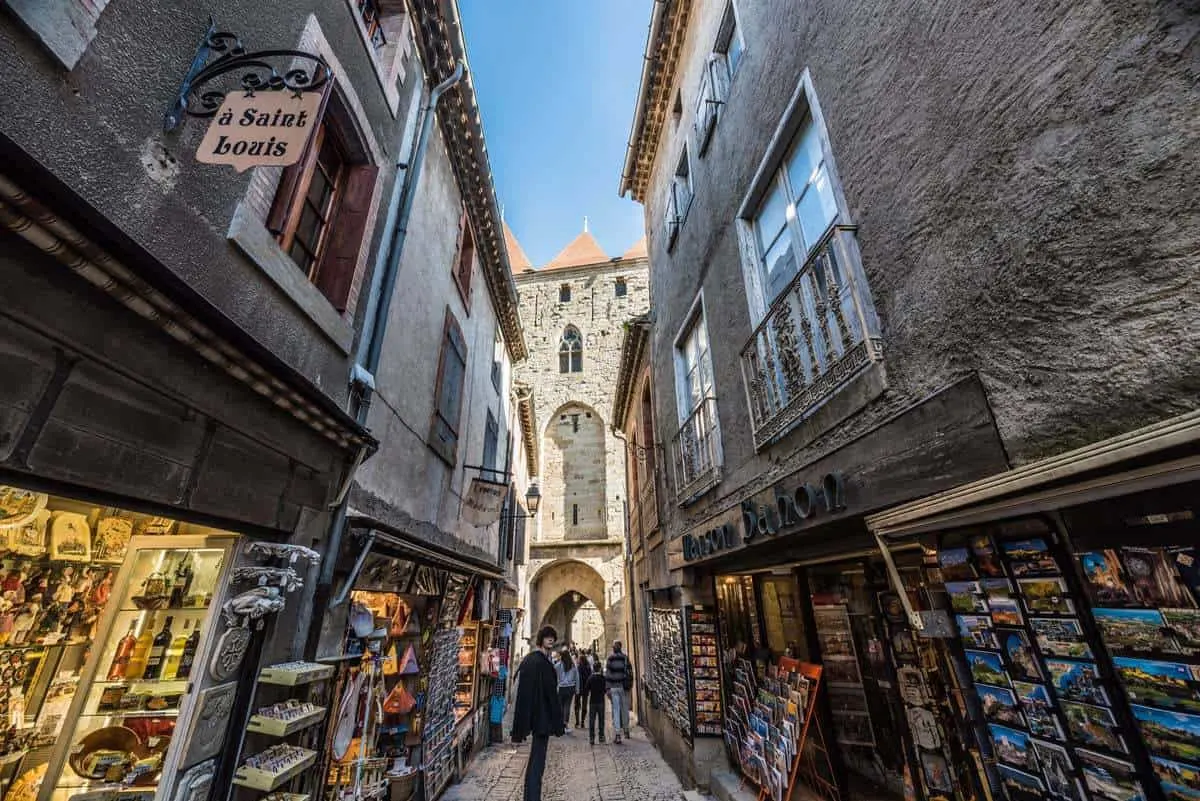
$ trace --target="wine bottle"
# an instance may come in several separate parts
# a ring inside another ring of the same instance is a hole
[[[166,658],[166,654],[172,640],[171,628],[173,621],[173,616],[167,616],[162,630],[153,638],[143,678],[149,680],[157,680],[161,678]]]
[[[197,653],[200,640],[200,628],[198,623],[193,629],[184,646],[176,674],[176,679],[185,679],[189,677]]]
[[[139,636],[126,668],[124,678],[132,680],[141,679],[145,672],[149,655],[154,639],[154,631],[155,615],[151,613]]]
[[[178,671],[182,658],[183,651],[190,634],[191,621],[185,621],[183,629],[180,634],[174,637],[167,651],[165,663],[161,678],[165,680],[177,678]]]
[[[183,556],[175,567],[169,605],[174,608],[182,608],[190,591],[194,574],[192,563],[192,555],[190,551]]]
[[[106,679],[111,682],[125,678],[129,663],[137,644],[136,619],[130,622],[128,633],[118,642]]]

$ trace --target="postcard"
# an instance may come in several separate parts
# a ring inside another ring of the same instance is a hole
[[[922,769],[926,784],[931,789],[939,792],[948,793],[953,793],[953,778],[945,757],[938,751],[919,750]]]
[[[1061,578],[1035,578],[1033,579],[1018,579],[1017,583],[1024,598],[1027,611],[1031,614],[1074,614],[1076,608],[1068,596],[1068,591],[1065,581]]]
[[[1036,759],[1031,749],[1029,736],[1025,732],[995,724],[988,724],[991,733],[996,755],[1002,761],[1013,766],[1029,770],[1037,770],[1037,765]]]
[[[985,718],[993,722],[1025,727],[1025,721],[1018,707],[1017,699],[1012,691],[1004,688],[980,684],[975,685]]]
[[[1132,593],[1123,576],[1123,573],[1116,550],[1098,550],[1079,554],[1078,558],[1087,582],[1087,588],[1093,604],[1097,606],[1121,606],[1136,604]]]
[[[1164,634],[1165,624],[1163,616],[1157,609],[1094,608],[1093,616],[1107,645],[1112,649],[1118,651],[1179,653],[1180,649],[1174,639]]]
[[[972,678],[978,683],[1002,686],[1010,686],[1010,680],[1003,668],[999,655],[994,653],[970,650],[965,651]]]
[[[1167,626],[1177,643],[1183,648],[1189,651],[1200,651],[1200,610],[1189,608],[1163,608],[1161,611]]]
[[[961,548],[943,548],[938,551],[938,561],[945,581],[957,581],[974,579],[976,575],[975,571],[969,560],[968,549]]]
[[[1189,712],[1200,713],[1200,667],[1181,663],[1121,657],[1113,657],[1114,665],[1129,697],[1135,702]]]
[[[1018,626],[1023,625],[1024,619],[1021,613],[1019,604],[1016,598],[1008,597],[1000,598],[990,598],[989,605],[993,622],[997,625],[1009,625]]]
[[[1041,780],[1037,777],[1028,773],[1012,768],[1006,765],[998,765],[1003,785],[1011,801],[1025,801],[1029,799],[1042,799],[1044,795],[1044,787]]]
[[[1093,659],[1092,652],[1084,637],[1079,621],[1073,618],[1060,619],[1040,618],[1030,618],[1030,624],[1039,647],[1044,655],[1083,659]]]
[[[1004,576],[1004,570],[995,547],[988,535],[984,534],[970,537],[968,544],[975,558],[976,564],[981,575],[995,577]]]
[[[999,644],[995,635],[990,617],[973,615],[956,615],[960,637],[965,647],[972,648],[984,648],[999,649]]]
[[[1145,801],[1146,795],[1138,779],[1135,766],[1129,762],[1084,749],[1075,749],[1075,753],[1079,760],[1084,776],[1085,785],[1095,798],[1103,798],[1112,801]]]
[[[1171,793],[1166,791],[1166,785],[1170,784],[1184,789],[1193,796],[1200,797],[1200,767],[1155,756],[1150,759],[1155,774],[1164,787],[1164,791],[1169,797]],[[1181,797],[1187,797],[1186,793]]]
[[[1001,546],[1010,559],[1013,577],[1046,576],[1060,575],[1060,571],[1055,558],[1050,553],[1045,541],[1040,537],[1006,543]]]
[[[1196,764],[1200,763],[1200,716],[1178,712],[1162,710],[1138,705],[1132,705],[1132,710],[1142,732],[1149,751],[1154,755]]]
[[[1187,585],[1178,575],[1173,560],[1168,560],[1162,548],[1137,548],[1127,547],[1121,549],[1121,558],[1130,581],[1135,598],[1145,606],[1168,607],[1193,607],[1197,604]]]
[[[1169,558],[1184,584],[1191,592],[1194,599],[1200,601],[1200,551],[1194,546],[1168,547],[1167,552]]]
[[[1074,776],[1072,761],[1064,746],[1032,738],[1031,743],[1050,795],[1065,801],[1082,801],[1082,795]]]
[[[996,633],[1000,640],[1001,648],[1007,659],[1012,677],[1017,680],[1038,682],[1043,680],[1037,661],[1032,651],[1028,637],[1024,630],[997,629]]]
[[[1097,665],[1090,662],[1081,662],[1053,659],[1046,659],[1045,665],[1057,694],[1065,699],[1106,706],[1111,706],[1106,690],[1101,686]]]
[[[1029,731],[1035,736],[1060,741],[1065,741],[1064,732],[1054,711],[1049,694],[1045,686],[1023,682],[1014,682],[1014,687],[1022,710],[1028,722]]]
[[[979,582],[975,581],[946,582],[945,587],[951,601],[951,607],[955,612],[967,614],[988,612],[988,607]]]
[[[1066,720],[1069,736],[1074,740],[1089,746],[1101,747],[1114,752],[1129,753],[1124,741],[1117,731],[1117,724],[1111,712],[1108,708],[1075,702],[1061,701],[1061,708]]]

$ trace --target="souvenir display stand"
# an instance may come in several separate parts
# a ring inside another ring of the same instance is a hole
[[[766,677],[759,683],[748,660],[738,659],[733,666],[734,676],[724,734],[727,746],[744,780],[758,787],[757,801],[787,801],[799,777],[809,789],[828,801],[839,801],[840,796],[832,778],[832,767],[819,723],[815,720],[817,700],[822,684],[822,667],[784,657],[766,671]]]
[[[691,717],[691,699],[688,690],[689,656],[684,646],[683,623],[683,612],[679,609],[650,608],[649,613],[649,629],[650,651],[653,661],[646,683],[653,704],[663,711],[686,738],[692,737]]]
[[[694,736],[722,736],[721,686],[716,615],[711,610],[699,605],[685,608],[686,636],[691,682],[690,700],[691,704],[691,726]]]
[[[458,659],[458,670],[456,682],[454,702],[454,714],[456,723],[467,717],[475,707],[479,672],[479,657],[480,627],[473,625],[468,625],[459,628],[460,635]]]
[[[515,628],[515,617],[513,609],[501,609],[497,611],[491,646],[488,653],[489,663],[489,672],[492,677],[490,692],[489,705],[490,742],[499,743],[504,741],[503,724],[506,710],[512,634]]]

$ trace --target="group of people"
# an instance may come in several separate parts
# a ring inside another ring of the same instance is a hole
[[[612,709],[613,742],[618,744],[629,737],[629,696],[633,682],[632,668],[619,640],[613,643],[611,653],[602,666],[594,654],[564,648],[556,653],[557,633],[553,627],[545,626],[538,633],[533,651],[522,660],[516,674],[517,689],[511,734],[513,742],[521,742],[528,736],[533,737],[526,771],[524,801],[541,801],[542,778],[550,736],[562,736],[570,731],[574,709],[574,728],[584,729],[585,719],[591,745],[595,745],[597,734],[601,743],[605,743],[605,697],[611,701]]]

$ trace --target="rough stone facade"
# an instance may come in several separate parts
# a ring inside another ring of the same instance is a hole
[[[604,614],[606,641],[628,638],[625,608],[625,555],[626,551],[625,444],[611,432],[613,396],[625,323],[648,310],[648,265],[643,257],[580,266],[526,271],[516,276],[529,359],[516,366],[515,379],[532,387],[536,422],[540,435],[542,508],[531,529],[525,582],[528,633],[535,631],[560,597],[576,590]],[[566,326],[577,328],[583,340],[582,371],[560,372],[560,347]],[[562,604],[553,610],[558,623],[569,618]],[[617,279],[624,279],[625,295],[617,296]],[[563,286],[570,288],[570,301],[561,301]]]

